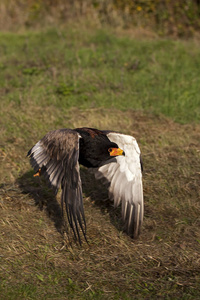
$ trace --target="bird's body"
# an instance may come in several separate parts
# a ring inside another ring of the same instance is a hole
[[[78,128],[76,129],[62,129],[49,132],[37,143],[32,147],[28,153],[33,167],[38,175],[44,175],[56,190],[61,186],[62,190],[61,200],[65,205],[70,226],[73,230],[75,237],[81,242],[79,231],[79,225],[86,239],[86,226],[84,214],[82,194],[82,187],[79,169],[79,164],[89,168],[94,168],[96,179],[104,178],[110,183],[109,192],[110,198],[114,200],[114,205],[118,206],[121,202],[122,206],[122,216],[125,223],[127,233],[131,236],[135,238],[139,235],[143,219],[143,200],[142,177],[142,168],[140,154],[140,150],[134,137],[110,131],[103,131],[91,128]]]

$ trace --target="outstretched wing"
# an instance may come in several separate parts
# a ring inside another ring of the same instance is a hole
[[[79,169],[79,165],[78,161],[79,155],[79,139],[80,137],[78,133],[69,129],[61,129],[47,133],[28,153],[31,164],[35,170],[48,179],[51,185],[56,189],[56,193],[61,184],[62,192],[61,198],[62,206],[65,202],[65,205],[69,223],[74,233],[76,240],[78,236],[79,244],[81,244],[79,229],[79,225],[86,240],[86,226],[84,214],[82,194],[82,187]]]
[[[110,141],[115,142],[120,148],[124,150],[126,156],[120,156],[116,157],[110,161],[105,162],[101,167],[99,167],[95,174],[96,179],[106,178],[110,182],[109,191],[109,197],[114,200],[114,204],[116,208],[121,202],[122,212],[122,217],[125,223],[126,230],[129,235],[134,238],[137,238],[140,232],[141,227],[143,220],[144,205],[143,200],[142,173],[142,168],[140,154],[140,150],[138,145],[134,137],[118,133],[106,131],[105,132]]]

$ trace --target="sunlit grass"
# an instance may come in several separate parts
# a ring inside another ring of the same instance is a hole
[[[13,103],[17,106],[24,106],[32,104],[43,106],[52,105],[59,108],[66,109],[73,107],[78,107],[82,109],[99,107],[140,110],[148,111],[159,114],[161,113],[181,123],[196,122],[200,121],[200,100],[199,93],[200,79],[199,75],[200,61],[200,54],[199,45],[191,41],[186,42],[166,40],[136,40],[125,37],[118,37],[109,32],[103,30],[82,34],[77,30],[66,30],[61,32],[53,29],[42,33],[6,34],[1,34],[1,64],[0,83],[2,91],[1,96],[1,101],[4,106]]]

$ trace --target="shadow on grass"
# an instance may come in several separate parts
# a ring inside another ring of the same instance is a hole
[[[54,192],[51,188],[49,188],[47,183],[43,178],[35,177],[37,178],[33,178],[34,172],[33,170],[27,172],[17,179],[17,182],[23,194],[29,194],[34,200],[36,206],[41,210],[45,209],[49,218],[53,221],[56,228],[59,233],[63,234],[63,221],[62,210],[60,205],[57,200],[56,196]]]
[[[108,190],[109,184],[105,185],[100,181],[95,179],[94,174],[90,172],[85,168],[81,168],[81,176],[83,188],[83,192],[86,198],[90,196],[90,200],[94,205],[94,206],[98,207],[103,215],[108,214],[109,214],[110,222],[116,227],[118,231],[122,231],[123,229],[123,225],[121,215],[121,209],[119,208],[114,208],[114,203],[108,197]]]
[[[40,210],[45,209],[49,218],[54,222],[55,227],[58,232],[63,235],[65,231],[68,235],[68,221],[66,215],[64,217],[63,215],[61,206],[59,202],[60,193],[56,196],[52,188],[50,188],[48,184],[44,178],[40,177],[33,177],[35,171],[30,170],[17,179],[17,183],[19,187],[23,194],[29,194],[34,200],[35,206],[38,206]],[[89,205],[91,206],[91,204],[99,208],[102,214],[109,214],[110,222],[120,231],[122,230],[121,213],[120,209],[114,209],[113,203],[108,197],[108,192],[107,187],[100,182],[94,179],[94,175],[84,168],[81,168],[81,175],[84,198],[89,198]],[[83,199],[85,210],[89,209],[87,208],[88,201]],[[98,218],[98,211],[97,216]],[[87,217],[86,222],[87,224]]]

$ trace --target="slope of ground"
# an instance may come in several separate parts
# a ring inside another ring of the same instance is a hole
[[[200,264],[199,246],[200,240],[199,170],[200,160],[200,125],[182,125],[174,123],[166,118],[134,111],[124,112],[108,109],[96,109],[84,111],[72,109],[62,114],[63,120],[57,127],[70,127],[87,126],[101,128],[112,128],[136,136],[143,154],[144,172],[145,215],[143,228],[140,238],[135,241],[122,232],[120,220],[120,209],[115,210],[107,197],[107,192],[100,183],[95,182],[92,175],[85,169],[81,169],[89,244],[84,243],[81,248],[74,243],[72,233],[63,233],[64,222],[61,215],[59,194],[56,199],[41,179],[31,177],[33,173],[25,156],[26,152],[41,136],[40,132],[29,131],[29,137],[25,140],[22,133],[15,137],[3,139],[1,151],[2,164],[1,173],[2,177],[0,211],[0,231],[1,265],[0,270],[2,299],[79,299],[134,299],[153,299],[166,298],[197,299],[200,294],[200,280],[199,276]],[[56,107],[51,115],[51,108],[34,107],[31,113],[36,115],[33,123],[43,118],[50,128],[61,113]]]

